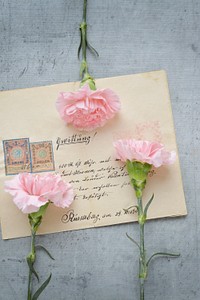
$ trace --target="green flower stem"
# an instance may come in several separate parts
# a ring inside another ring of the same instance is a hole
[[[34,268],[34,264],[36,259],[36,248],[35,241],[36,233],[42,221],[43,215],[44,215],[49,204],[49,202],[44,205],[40,207],[40,209],[36,212],[28,214],[29,223],[31,228],[31,250],[27,257],[27,262],[29,269],[28,285],[28,289],[27,300],[36,300],[35,293],[33,296],[32,293],[32,280],[33,274],[37,279],[39,283],[39,277],[37,273]],[[49,283],[50,278],[49,276],[49,279],[47,280]],[[46,249],[44,250],[48,252]],[[46,286],[45,284],[44,289]],[[43,290],[43,289],[44,288],[40,289]]]
[[[90,87],[92,90],[96,90],[96,88],[94,80],[88,71],[88,67],[86,54],[87,52],[87,47],[93,54],[94,52],[97,56],[98,54],[94,48],[88,43],[87,38],[87,24],[86,20],[87,10],[87,0],[84,0],[83,9],[83,19],[80,25],[80,34],[81,38],[80,45],[78,51],[78,56],[80,52],[82,49],[82,59],[80,69],[81,83],[80,85],[82,86],[87,83],[88,83]]]
[[[173,257],[178,257],[180,254],[161,252],[154,253],[148,260],[147,258],[145,246],[144,230],[144,226],[147,219],[147,213],[150,206],[154,198],[154,193],[143,209],[142,197],[144,188],[145,188],[148,175],[153,166],[149,164],[137,161],[133,161],[127,160],[126,163],[127,168],[131,183],[131,184],[134,189],[137,200],[137,204],[138,220],[140,231],[140,241],[139,243],[133,239],[127,234],[127,237],[135,244],[136,244],[139,249],[140,253],[139,258],[139,268],[140,290],[140,300],[144,300],[144,290],[145,280],[147,279],[148,271],[149,264],[153,258],[158,256]]]
[[[29,266],[29,270],[28,285],[28,293],[27,300],[31,300],[32,298],[32,281],[33,267],[34,264],[36,259],[35,242],[35,238],[36,232],[33,224],[32,223],[31,230],[31,251],[27,257],[27,262]]]
[[[140,288],[140,300],[144,300],[144,286],[145,280],[147,276],[147,271],[146,254],[144,236],[144,230],[145,218],[144,214],[142,201],[142,197],[139,198],[137,198],[138,202],[138,221],[140,228],[140,245],[139,250],[140,248],[139,266],[139,270]]]
[[[82,76],[82,72],[85,75],[89,75],[88,70],[87,60],[86,55],[86,46],[87,30],[87,24],[84,20],[80,25],[81,36],[82,44],[82,56],[81,69],[80,71]]]
[[[85,37],[83,41],[84,45],[83,52],[83,57],[86,61],[86,38],[87,30],[86,32],[87,26],[86,20],[87,8],[87,0],[84,0],[83,11],[83,20],[82,24],[83,24],[85,30],[84,31],[85,35],[84,33],[84,37]]]
[[[31,249],[32,253],[34,256],[34,262],[35,260],[35,253],[36,255],[35,248],[35,237],[36,233],[34,229],[34,226],[32,226],[32,230],[31,243]]]

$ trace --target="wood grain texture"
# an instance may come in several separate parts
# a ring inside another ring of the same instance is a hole
[[[171,249],[180,251],[181,255],[180,259],[157,259],[152,262],[146,287],[146,299],[151,300],[196,300],[200,298],[200,259],[199,255],[200,215],[200,146],[199,142],[200,122],[200,95],[199,90],[200,68],[200,2],[196,0],[178,0],[174,1],[164,0],[123,0],[88,0],[88,39],[101,56],[97,59],[88,53],[89,66],[92,75],[97,78],[144,72],[152,70],[165,69],[168,74],[171,97],[187,205],[189,215],[185,218],[156,220],[149,222],[146,231],[149,252]],[[6,90],[79,80],[79,62],[77,58],[77,50],[79,43],[79,26],[82,16],[82,0],[0,0],[0,90]],[[56,234],[38,237],[39,242],[45,245],[56,259],[53,263],[41,252],[38,256],[37,266],[42,282],[46,277],[46,271],[52,271],[53,275],[50,285],[39,299],[78,300],[138,300],[137,258],[138,254],[137,249],[125,236],[126,231],[137,239],[138,232],[137,223],[117,226]],[[27,278],[27,269],[25,257],[29,249],[29,238],[7,241],[0,241],[0,300],[19,300],[26,299]]]

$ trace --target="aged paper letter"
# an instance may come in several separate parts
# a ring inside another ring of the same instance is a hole
[[[16,174],[23,172],[39,173],[44,172],[53,172],[61,174],[63,178],[72,184],[75,190],[75,201],[69,209],[60,209],[50,205],[40,229],[40,234],[64,231],[131,222],[138,218],[134,206],[136,201],[133,189],[129,186],[129,179],[124,164],[116,160],[112,142],[119,138],[130,138],[152,140],[164,143],[168,150],[177,150],[167,80],[164,70],[147,73],[95,80],[98,88],[111,88],[120,96],[122,108],[118,115],[103,127],[88,133],[80,132],[65,124],[60,118],[55,108],[55,102],[59,91],[76,91],[79,87],[79,83],[68,83],[42,87],[2,92],[0,94],[1,145],[0,152],[0,181],[1,185],[0,200],[0,207],[2,231],[3,238],[21,237],[29,235],[29,226],[27,218],[13,203],[10,195],[3,191],[3,182],[10,179]],[[151,171],[144,195],[144,202],[147,202],[154,192],[155,198],[149,210],[149,218],[157,218],[173,216],[181,216],[186,214],[186,210],[178,156],[176,162],[173,166],[162,167]]]

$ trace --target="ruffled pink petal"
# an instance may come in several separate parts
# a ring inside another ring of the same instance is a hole
[[[174,151],[169,152],[165,151],[163,151],[162,155],[164,163],[165,164],[169,164],[169,165],[174,163],[176,159],[176,152]]]
[[[80,130],[90,131],[96,128],[101,127],[119,111],[120,107],[120,102],[118,97],[112,90],[108,89],[99,89],[95,91],[90,90],[89,85],[85,84],[79,91],[71,93],[60,93],[56,103],[56,107],[62,119],[68,124],[72,124],[76,128]]]
[[[71,185],[63,181],[59,175],[47,174],[43,175],[43,176],[26,173],[21,174],[17,175],[11,180],[5,182],[5,191],[10,193],[13,197],[13,201],[16,205],[22,212],[27,213],[37,212],[41,206],[45,205],[49,201],[53,202],[56,206],[63,207],[68,207],[72,202],[74,198],[73,195],[73,190]]]
[[[116,158],[117,158],[125,162],[128,160],[133,161],[138,161],[146,163],[153,165],[157,168],[163,165],[166,165],[174,163],[176,158],[176,153],[173,151],[169,152],[165,150],[163,145],[156,142],[143,141],[139,140],[140,141],[128,139],[126,140],[119,140],[113,143],[114,147],[116,151]]]
[[[55,206],[65,208],[65,207],[69,207],[73,201],[74,197],[74,193],[72,187],[70,186],[66,187],[65,186],[65,191],[58,191],[57,194],[54,195],[51,200],[54,204]]]

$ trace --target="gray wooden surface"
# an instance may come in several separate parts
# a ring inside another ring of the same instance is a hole
[[[152,70],[165,69],[168,74],[170,91],[186,199],[189,215],[185,218],[176,218],[151,221],[146,228],[146,234],[149,251],[173,249],[181,251],[181,259],[157,259],[152,262],[146,287],[146,300],[200,300],[199,250],[200,182],[200,146],[199,142],[200,128],[199,116],[200,110],[200,27],[200,1],[196,0],[123,0],[88,0],[88,38],[101,56],[97,59],[88,54],[91,73],[97,78],[144,72]],[[0,89],[5,90],[52,84],[79,80],[79,64],[76,53],[79,42],[78,26],[82,17],[82,0],[0,0]],[[124,225],[55,234],[38,237],[39,241],[50,249],[56,260],[51,262],[42,252],[38,255],[37,267],[43,281],[51,270],[53,275],[50,285],[39,299],[78,300],[138,300],[138,281],[137,277],[138,265],[138,251],[125,235],[126,231],[137,236],[137,224]],[[24,258],[29,250],[29,238],[0,241],[0,300],[26,300],[27,274],[27,266]]]

